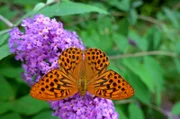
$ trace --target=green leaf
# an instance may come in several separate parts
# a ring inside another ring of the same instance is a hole
[[[146,51],[148,48],[148,44],[147,40],[142,37],[137,34],[139,33],[134,32],[136,31],[130,30],[129,35],[130,38],[135,41],[137,45],[141,50]]]
[[[178,31],[178,28],[174,29],[176,28],[172,28],[172,25],[171,28],[169,24],[163,24],[162,27],[161,31],[164,33],[163,36],[165,38],[169,40],[176,41],[174,40],[180,39],[179,34],[176,34],[178,33],[174,31]],[[166,44],[165,42],[164,45]],[[168,47],[167,48],[169,51]]]
[[[113,45],[113,43],[111,39],[111,36],[109,35],[111,31],[112,31],[110,26],[112,26],[111,23],[109,23],[108,19],[104,18],[103,20],[99,20],[95,22],[91,22],[88,24],[86,24],[86,30],[82,31],[80,35],[82,39],[84,44],[88,47],[92,47],[99,48],[104,51],[107,51],[111,49]],[[100,25],[98,24],[103,24],[101,25]],[[102,25],[104,24],[106,25]],[[103,46],[102,44],[103,42]],[[97,26],[99,27],[96,27]]]
[[[109,69],[111,69],[117,72],[120,72],[120,69],[118,67],[119,63],[117,66],[117,62],[113,62],[113,60],[110,60],[110,64],[108,68]]]
[[[150,50],[154,50],[158,49],[159,46],[162,39],[162,35],[159,29],[155,27],[153,27],[149,29],[149,31],[145,34],[144,39],[145,39],[148,41],[149,47],[148,45],[149,49]]]
[[[128,36],[129,28],[129,23],[127,19],[126,18],[122,18],[124,19],[121,19],[118,25],[120,26],[118,30],[118,33],[124,36]]]
[[[127,12],[130,8],[130,0],[113,0],[108,2],[110,2],[110,5],[114,6],[120,10]]]
[[[158,46],[160,44],[161,40],[162,39],[161,36],[162,36],[161,33],[157,28],[153,29],[154,32],[154,34],[153,34],[153,40],[154,42],[153,45],[154,45],[154,49],[158,49]],[[156,30],[155,30],[156,29]]]
[[[23,71],[22,67],[15,67],[17,68],[13,67],[2,67],[4,68],[0,68],[0,74],[7,77],[11,78],[15,78],[16,77],[21,76],[21,72],[23,72]],[[11,75],[10,76],[10,74],[11,74]]]
[[[141,1],[135,1],[132,3],[132,7],[135,8],[139,7],[144,4],[143,3],[142,1]]]
[[[180,75],[180,59],[178,58],[174,58],[173,61],[174,59],[175,66],[177,70],[177,71]]]
[[[145,58],[144,56],[144,66],[146,71],[148,72],[150,79],[152,79],[156,92],[156,104],[159,105],[161,104],[161,95],[164,83],[163,70],[159,63],[153,58],[151,57],[146,56]]]
[[[92,38],[88,37],[88,33],[86,31],[82,31],[80,36],[81,36],[83,43],[88,47],[96,47],[96,42],[93,41],[97,40],[95,39],[99,37],[97,35],[93,35]]]
[[[0,109],[0,114],[1,114],[5,113],[11,109],[12,105],[12,103],[11,102],[1,101],[0,102],[0,106],[1,104]]]
[[[1,37],[0,42],[0,46],[5,44],[6,43],[7,43],[9,35],[8,33],[2,33],[4,34],[0,34],[0,39]]]
[[[91,33],[87,32],[82,32],[81,35],[82,39],[85,39],[83,41],[86,46],[89,47],[99,48],[104,51],[106,51],[111,48],[112,44],[112,40],[109,38],[108,37],[102,38],[98,35],[96,30],[92,30],[94,31],[91,31]],[[91,36],[91,37],[88,36],[92,35]],[[102,44],[103,41],[103,46]]]
[[[179,22],[177,15],[175,15],[174,11],[166,7],[164,7],[163,10],[164,11],[166,15],[169,19],[175,28],[179,28],[180,26],[179,27],[179,23],[178,20]]]
[[[178,53],[180,53],[180,46],[179,48],[180,44],[180,38],[178,42],[178,39],[177,42],[175,44],[174,50]]]
[[[12,112],[14,113],[9,113],[5,115],[1,116],[1,119],[22,119],[20,115],[17,113]]]
[[[52,111],[46,111],[42,112],[31,118],[32,119],[60,119],[58,117],[52,116]]]
[[[40,3],[36,4],[33,10],[34,14],[35,13],[42,9],[45,5],[44,3]]]
[[[109,13],[104,10],[94,6],[84,4],[80,3],[78,3],[67,1],[63,1],[65,2],[62,2],[58,4],[59,3],[49,6],[45,7],[45,8],[38,12],[39,13],[43,14],[50,17],[57,16],[72,15],[77,14],[81,14],[93,12],[97,12],[101,14],[107,14]]]
[[[151,100],[151,95],[149,90],[148,89],[138,76],[134,74],[128,70],[125,70],[124,73],[126,73],[125,77],[129,84],[130,83],[134,89],[135,97],[137,98],[142,102],[146,104],[150,104]]]
[[[34,5],[38,2],[40,1],[38,0],[27,0],[29,1],[23,0],[17,0],[13,1],[14,3],[15,4],[21,5],[21,6]]]
[[[140,61],[139,63],[138,60],[134,58],[135,59],[123,59],[123,62],[126,66],[127,67],[138,76],[139,76],[139,77],[141,80],[148,88],[151,92],[154,92],[154,84],[152,79],[149,73],[145,67],[141,64],[140,65]]]
[[[0,37],[6,37],[7,34],[9,37],[9,31],[10,33],[11,29],[7,29],[5,30],[1,30],[0,33]],[[0,41],[2,43],[5,41],[3,40],[4,41]],[[2,45],[1,43],[0,45]]]
[[[143,112],[140,107],[139,107],[135,104],[133,103],[129,105],[128,109],[130,117],[129,119],[145,119]]]
[[[46,3],[47,4],[52,3],[56,0],[47,0]]]
[[[0,60],[7,56],[11,54],[10,51],[8,44],[4,44],[6,45],[2,45],[0,48]]]
[[[137,21],[137,11],[135,9],[131,9],[129,12],[128,20],[131,25],[134,25]]]
[[[10,100],[14,98],[15,96],[14,92],[12,88],[9,83],[8,83],[4,77],[0,76],[0,100]]]
[[[17,13],[17,11],[13,10],[12,11],[8,5],[2,5],[0,8],[0,13],[3,17],[7,19],[11,19],[14,18]],[[7,15],[7,13],[8,13],[8,14]],[[7,27],[6,26],[6,28],[7,28]]]
[[[123,52],[127,50],[129,48],[128,45],[129,47],[128,38],[120,34],[115,34],[112,36],[113,40],[117,46],[117,47],[119,50],[119,51]]]
[[[180,115],[180,102],[178,102],[175,104],[174,105],[171,112],[176,115]]]
[[[47,5],[51,0],[48,0],[46,4],[39,2],[41,3],[39,3],[34,7],[33,11],[27,13],[17,21],[16,25],[19,25],[20,24],[22,20],[26,18],[34,15],[35,14],[43,14],[49,17],[60,16],[70,15],[79,14],[94,12],[97,12],[101,14],[109,14],[108,12],[104,10],[94,6],[84,4],[80,3],[76,3],[68,1],[65,1],[61,2],[51,5]],[[45,6],[45,4],[46,6],[47,4],[46,8]]]
[[[16,112],[26,115],[31,115],[39,112],[44,109],[48,109],[49,107],[48,103],[44,101],[36,100],[38,99],[34,99],[29,95],[27,95],[17,100],[13,103],[13,108],[11,109],[15,112]]]
[[[119,115],[119,119],[128,119],[126,115],[118,106],[119,105],[115,105],[115,108]]]

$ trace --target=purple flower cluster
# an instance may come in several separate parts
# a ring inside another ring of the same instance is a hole
[[[55,101],[51,102],[51,105],[54,110],[57,110],[52,114],[59,117],[62,119],[118,119],[118,114],[119,113],[115,112],[114,106],[112,101],[107,99],[96,97],[93,96],[88,93],[83,97],[78,93],[72,97],[69,98],[62,101]]]
[[[54,68],[58,68],[58,62],[57,62],[59,54],[65,49],[74,46],[82,49],[86,49],[85,48],[75,32],[70,32],[66,30],[64,30],[62,23],[58,22],[54,19],[51,20],[50,18],[46,17],[43,15],[37,15],[33,18],[35,19],[28,18],[22,22],[22,26],[25,30],[25,32],[21,32],[18,28],[14,28],[10,33],[9,45],[12,53],[16,54],[16,59],[21,61],[23,64],[22,66],[24,70],[23,77],[24,80],[30,85],[34,84],[34,82],[38,81],[45,73]]]
[[[64,49],[71,47],[77,47],[83,49],[85,49],[84,45],[75,32],[71,32],[64,29],[62,23],[44,16],[45,15],[37,15],[32,18],[28,18],[22,21],[22,28],[24,28],[24,32],[20,31],[20,29],[16,27],[10,33],[9,45],[12,53],[16,54],[16,59],[21,61],[24,71],[22,74],[22,78],[31,86],[36,82],[46,73],[50,70],[58,67],[58,57]],[[84,118],[93,119],[117,119],[119,115],[115,112],[113,104],[111,100],[94,97],[88,93],[85,97],[81,97],[78,92],[77,94],[71,97],[66,99],[49,102],[53,110],[55,111],[53,115],[60,117],[62,119],[86,119]]]

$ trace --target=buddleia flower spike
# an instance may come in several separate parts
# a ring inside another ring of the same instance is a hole
[[[93,94],[85,93],[84,98],[78,93],[74,94],[75,90],[65,89],[65,86],[70,86],[74,89],[76,88],[72,86],[72,81],[69,85],[67,80],[70,76],[66,77],[65,71],[69,65],[67,58],[65,63],[58,62],[60,56],[61,56],[62,52],[71,47],[75,47],[84,51],[85,49],[84,45],[75,32],[71,32],[64,29],[62,23],[58,22],[54,19],[51,19],[42,15],[35,15],[34,18],[28,18],[24,20],[21,24],[25,31],[26,32],[21,32],[17,27],[11,30],[10,34],[9,45],[12,53],[16,54],[16,59],[21,61],[24,72],[22,73],[22,77],[25,82],[31,86],[35,86],[40,91],[33,94],[31,94],[37,97],[37,93],[42,96],[38,98],[42,100],[42,97],[47,97],[51,100],[57,97],[58,100],[54,101],[48,101],[54,111],[53,115],[58,117],[62,119],[83,119],[87,118],[92,119],[118,119],[118,114],[115,110],[112,101],[104,98],[100,98],[92,95]],[[38,87],[37,82],[42,80],[42,76],[46,83],[41,82],[41,87]],[[56,78],[61,78],[63,77],[66,83],[56,80]],[[52,70],[55,69],[59,69],[60,65],[64,66],[64,68],[59,70]],[[61,91],[61,94],[56,90],[60,88],[65,91]],[[76,73],[69,70],[66,72],[72,73]],[[66,99],[63,99],[59,99],[58,97],[62,97]],[[79,71],[76,68],[75,71]],[[45,91],[48,94],[44,94]],[[68,95],[67,99],[65,95]],[[51,77],[52,73],[52,78]]]

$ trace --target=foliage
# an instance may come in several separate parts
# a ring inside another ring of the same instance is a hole
[[[180,38],[179,34],[180,24],[180,19],[179,4],[178,0],[168,1],[155,0],[150,2],[139,0],[115,0],[107,1],[103,0],[97,1],[92,0],[88,1],[81,0],[78,2],[71,2],[67,0],[59,1],[48,0],[44,3],[37,0],[26,1],[22,0],[14,0],[11,2],[5,1],[1,1],[0,14],[0,30],[0,95],[0,118],[5,119],[23,119],[27,118],[36,119],[46,118],[51,119],[56,119],[51,114],[48,104],[42,101],[35,100],[29,96],[29,86],[22,81],[21,76],[22,69],[20,63],[14,59],[14,55],[9,52],[8,41],[10,29],[15,26],[19,26],[20,22],[26,17],[30,17],[39,12],[63,22],[66,29],[76,31],[82,39],[84,44],[88,47],[96,47],[106,52],[111,60],[110,68],[121,74],[135,88],[135,96],[129,99],[120,101],[114,101],[116,109],[119,113],[121,119],[131,119],[138,118],[136,119],[154,118],[152,119],[166,118],[171,119],[180,116],[180,103],[178,102],[180,98],[180,82],[179,78],[180,74]]]

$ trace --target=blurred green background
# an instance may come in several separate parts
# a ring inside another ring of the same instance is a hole
[[[51,116],[52,111],[47,103],[42,101],[39,101],[30,97],[29,94],[30,87],[21,80],[21,73],[23,70],[20,62],[15,60],[14,55],[10,54],[8,46],[9,30],[16,26],[20,26],[20,22],[27,17],[31,17],[35,14],[42,13],[48,17],[55,18],[59,21],[63,22],[65,29],[77,32],[79,36],[87,47],[96,47],[106,52],[111,60],[110,68],[116,71],[125,77],[128,82],[135,88],[135,96],[126,100],[114,101],[115,106],[120,116],[120,119],[180,119],[180,34],[180,0],[101,0],[97,1],[93,0],[86,1],[86,0],[69,1],[65,0],[59,1],[47,0],[13,0],[9,1],[5,0],[1,0],[0,3],[0,81],[0,119],[58,119],[55,117]]]

